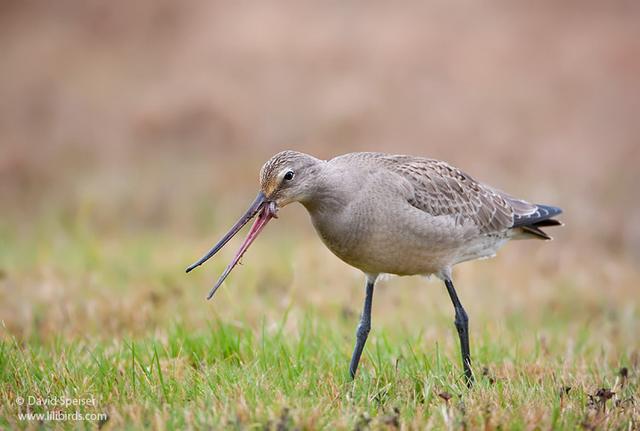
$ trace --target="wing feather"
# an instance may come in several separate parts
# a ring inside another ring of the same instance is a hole
[[[480,232],[488,234],[502,232],[513,226],[515,212],[508,195],[483,184],[464,172],[444,162],[431,159],[406,156],[385,155],[377,157],[386,169],[403,177],[412,186],[412,193],[408,196],[408,200],[411,205],[434,216],[448,215],[454,218],[458,224],[474,223]],[[522,201],[518,200],[518,213],[535,212],[535,206]]]

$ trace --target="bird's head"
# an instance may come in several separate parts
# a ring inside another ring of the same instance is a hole
[[[290,203],[295,202],[304,202],[311,199],[316,179],[315,175],[318,167],[321,161],[304,153],[288,150],[279,153],[275,155],[262,166],[260,173],[260,181],[261,193],[264,194],[267,201],[275,203],[277,208],[281,208]]]
[[[260,172],[260,190],[254,201],[245,213],[217,244],[199,260],[186,269],[187,273],[201,265],[215,254],[249,221],[257,215],[256,219],[247,237],[232,260],[209,293],[207,299],[211,298],[215,292],[268,222],[273,218],[277,218],[277,210],[292,202],[305,202],[311,198],[314,184],[314,173],[322,161],[303,153],[292,151],[284,151],[275,155],[264,164]]]

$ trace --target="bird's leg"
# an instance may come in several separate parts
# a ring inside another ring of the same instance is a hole
[[[467,384],[470,388],[474,380],[470,365],[469,335],[468,332],[468,317],[458,297],[452,282],[452,281],[446,278],[445,283],[447,290],[455,309],[455,325],[459,336],[461,348],[463,366]]]
[[[356,333],[356,342],[350,364],[350,373],[352,380],[355,376],[356,372],[361,356],[364,347],[371,327],[371,314],[372,302],[375,280],[375,278],[368,278],[366,286],[366,294],[363,311],[361,317]]]

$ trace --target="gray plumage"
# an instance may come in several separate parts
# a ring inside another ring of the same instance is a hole
[[[508,239],[531,237],[550,238],[535,225],[561,213],[558,208],[528,203],[481,183],[466,173],[442,161],[412,156],[365,152],[348,154],[324,161],[293,151],[284,151],[276,155],[266,163],[261,171],[261,189],[281,207],[293,201],[299,201],[307,208],[316,231],[330,250],[347,263],[369,274],[427,275],[434,274],[444,279],[449,278],[452,266],[463,261],[492,256]],[[288,184],[282,180],[282,173],[289,170],[295,173],[295,179]]]

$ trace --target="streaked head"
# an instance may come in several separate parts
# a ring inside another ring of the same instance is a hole
[[[309,155],[294,151],[289,150],[278,153],[263,165],[260,172],[260,182],[261,192],[265,194],[267,200],[275,202],[278,208],[284,207],[286,205],[293,202],[303,202],[311,198],[316,180],[315,174],[321,161]]]
[[[210,299],[261,231],[272,218],[277,218],[277,210],[292,202],[304,202],[312,197],[315,181],[314,174],[321,161],[306,154],[290,150],[278,153],[264,164],[260,172],[260,191],[251,205],[245,213],[218,243],[198,261],[187,268],[187,272],[201,265],[215,254],[251,219],[258,215],[247,237],[232,260],[209,293],[207,299]]]

